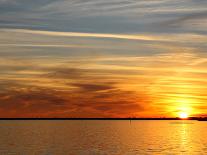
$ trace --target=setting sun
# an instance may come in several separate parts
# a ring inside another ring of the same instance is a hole
[[[184,119],[188,118],[188,114],[186,112],[182,112],[180,113],[179,114],[179,118]]]

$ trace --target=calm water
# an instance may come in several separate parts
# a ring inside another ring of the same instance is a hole
[[[100,155],[122,155],[151,154],[189,154],[187,155],[196,154],[200,155],[203,154],[207,154],[207,122],[189,121],[131,121],[131,125],[129,121],[0,121],[0,155],[43,155]]]

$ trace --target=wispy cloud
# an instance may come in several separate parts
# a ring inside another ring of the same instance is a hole
[[[165,39],[164,38],[160,38],[155,36],[139,35],[134,35],[120,34],[116,34],[98,33],[90,33],[72,32],[65,32],[47,31],[32,30],[22,29],[1,29],[2,32],[9,32],[26,33],[31,34],[46,35],[51,36],[74,37],[84,37],[99,38],[103,38],[120,39],[138,40],[151,41],[165,41]]]
[[[31,29],[32,28],[48,30],[61,30],[70,32],[74,31],[89,32],[117,32],[115,33],[126,32],[136,33],[145,32],[163,32],[167,33],[170,31],[175,33],[181,31],[196,32],[196,30],[192,28],[194,22],[190,22],[187,28],[170,26],[165,24],[161,27],[160,26],[162,23],[174,21],[179,23],[180,19],[184,21],[191,18],[197,19],[198,18],[206,18],[206,7],[207,3],[201,0],[199,1],[182,0],[184,1],[174,0],[150,0],[146,1],[142,0],[138,1],[124,0],[114,0],[107,2],[101,0],[77,1],[59,0],[61,1],[49,0],[37,0],[35,3],[31,0],[16,0],[12,1],[8,0],[2,0],[0,8],[1,15],[0,16],[0,27],[25,28]],[[201,30],[205,32],[205,29]]]
[[[42,35],[50,36],[63,37],[75,37],[94,38],[101,38],[118,39],[131,40],[150,41],[154,41],[173,42],[177,42],[178,37],[179,38],[179,42],[194,42],[195,38],[196,40],[196,42],[203,42],[207,40],[207,36],[206,35],[185,33],[186,34],[160,34],[162,35],[154,34],[150,34],[152,35],[146,34],[122,34],[96,33],[92,33],[72,32],[68,32],[48,31],[34,30],[22,29],[0,29],[0,32],[21,33],[25,34]]]
[[[206,43],[207,39],[206,32],[207,2],[203,0],[141,0],[137,1],[127,0],[113,0],[109,1],[99,0],[78,0],[74,1],[62,0],[0,0],[0,113],[0,117],[121,117],[142,116],[146,117],[175,116],[175,113],[184,107],[191,109],[190,114],[206,114],[206,92],[207,76]]]

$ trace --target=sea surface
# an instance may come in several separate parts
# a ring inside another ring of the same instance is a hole
[[[138,155],[142,155],[147,154],[151,155],[167,154],[171,155],[175,154],[198,155],[207,154],[207,122],[191,121],[148,121],[138,120],[134,121],[120,120],[115,121],[113,120],[107,120],[97,121],[93,120],[89,121],[83,120],[65,121],[41,120],[25,121],[21,120],[15,121],[2,121],[0,123],[0,155]]]

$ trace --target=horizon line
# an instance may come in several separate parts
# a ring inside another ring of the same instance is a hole
[[[147,117],[148,118],[141,117],[137,118],[135,117],[129,118],[131,117],[121,118],[97,118],[99,117],[95,118],[89,118],[91,117],[82,118],[76,118],[68,117],[70,118],[65,117],[61,118],[63,117],[47,117],[49,118],[45,117],[24,117],[26,118],[22,117],[12,118],[7,117],[5,118],[0,118],[0,120],[192,120],[207,119],[207,117],[189,117],[184,119],[177,117],[159,117],[161,118]]]

